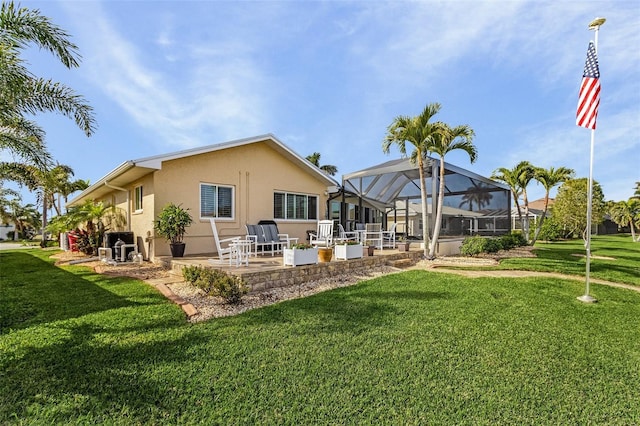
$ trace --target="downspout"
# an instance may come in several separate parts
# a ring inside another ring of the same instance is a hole
[[[126,206],[127,226],[127,230],[131,232],[131,225],[130,198],[130,194],[128,190],[127,189],[111,185],[105,179],[104,184],[104,185],[109,188],[120,191],[126,192]]]

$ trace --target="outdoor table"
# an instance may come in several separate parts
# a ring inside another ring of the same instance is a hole
[[[249,260],[252,250],[253,240],[236,240],[230,243],[231,250],[229,260],[229,264],[238,267],[242,264],[248,267]]]

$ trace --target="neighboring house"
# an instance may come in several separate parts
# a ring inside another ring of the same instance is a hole
[[[530,228],[536,227],[540,219],[544,213],[544,198],[543,198],[528,202],[529,214],[528,213]],[[522,228],[517,210],[514,206],[511,214],[512,226],[512,230],[521,230]],[[550,217],[552,214],[551,208],[555,202],[555,198],[549,198],[548,202],[547,211],[545,217]],[[521,215],[524,217],[524,206],[520,204]]]
[[[328,187],[336,187],[338,183],[280,141],[272,134],[259,136],[124,162],[70,201],[67,206],[78,205],[90,199],[117,206],[124,211],[127,218],[126,228],[117,231],[133,231],[139,249],[146,258],[170,255],[169,244],[163,239],[154,237],[153,222],[163,207],[170,203],[179,204],[188,209],[194,220],[185,237],[187,255],[213,253],[215,249],[209,218],[214,217],[221,237],[246,235],[245,224],[254,224],[261,220],[275,220],[281,232],[304,241],[307,236],[306,231],[316,227],[317,220],[327,217]]]
[[[9,240],[9,234],[14,232],[16,227],[12,224],[4,223],[0,223],[0,240]]]

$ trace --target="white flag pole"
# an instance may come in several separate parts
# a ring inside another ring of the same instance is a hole
[[[588,184],[587,217],[586,239],[585,243],[586,253],[586,285],[585,294],[576,298],[581,301],[588,303],[594,303],[598,300],[590,295],[590,268],[591,252],[592,210],[593,180],[593,167],[594,155],[595,133],[595,129],[591,129],[590,157],[589,176]],[[589,24],[589,29],[595,31],[595,37],[594,46],[597,58],[598,44],[598,37],[599,27],[605,22],[605,18],[597,18]]]

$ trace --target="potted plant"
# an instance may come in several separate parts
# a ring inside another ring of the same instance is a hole
[[[362,244],[356,241],[345,241],[340,243],[336,244],[335,249],[335,253],[336,259],[342,259],[344,260],[358,258],[363,258],[363,248]]]
[[[299,244],[294,244],[289,248],[284,248],[283,261],[284,265],[297,266],[301,265],[314,264],[318,264],[318,248],[308,244],[298,243]]]
[[[176,205],[171,203],[163,208],[154,224],[154,228],[157,234],[165,238],[170,244],[171,253],[173,257],[181,257],[184,255],[185,247],[183,240],[186,228],[192,224],[193,220],[187,209],[182,208],[181,205]]]

